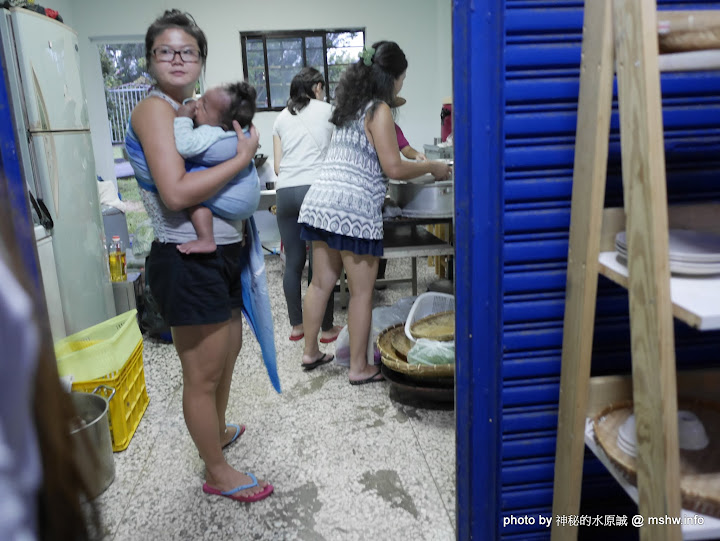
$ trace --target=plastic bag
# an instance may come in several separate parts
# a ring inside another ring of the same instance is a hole
[[[341,330],[336,341],[335,350],[335,364],[348,367],[350,366],[350,347],[348,326],[346,325]]]
[[[139,258],[144,258],[148,256],[150,252],[152,243],[155,236],[151,221],[148,219],[138,225],[135,231],[132,244],[132,252],[134,257]]]
[[[142,332],[154,338],[158,338],[167,342],[171,342],[172,338],[170,329],[160,312],[160,308],[152,295],[149,285],[148,266],[146,258],[145,265],[145,273],[144,288],[140,303],[138,307],[139,323]]]
[[[409,297],[398,300],[394,305],[388,306],[378,307],[372,310],[372,314],[371,331],[369,335],[367,351],[367,360],[368,364],[380,364],[380,354],[376,347],[375,343],[380,333],[387,328],[396,324],[405,322],[416,297]]]
[[[455,363],[455,351],[454,342],[450,341],[439,341],[424,339],[418,339],[415,344],[408,353],[407,358],[408,363],[414,365],[442,365]]]

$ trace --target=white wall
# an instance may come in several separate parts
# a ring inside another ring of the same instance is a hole
[[[64,24],[74,28],[73,23],[73,11],[71,5],[74,0],[43,0],[45,1],[39,2],[43,7],[52,9],[57,11],[62,18]]]
[[[352,27],[365,27],[367,44],[382,39],[394,40],[402,47],[409,61],[409,68],[401,95],[407,99],[407,104],[400,109],[397,121],[413,147],[422,151],[422,145],[440,136],[440,111],[443,98],[452,94],[451,0],[307,0],[266,0],[254,3],[241,3],[236,0],[215,0],[209,4],[191,0],[46,0],[45,5],[58,5],[71,15],[67,22],[79,32],[84,73],[98,173],[105,178],[114,178],[110,141],[98,54],[94,42],[122,41],[143,36],[149,24],[166,9],[173,7],[191,12],[208,37],[209,53],[206,74],[206,87],[243,78],[239,32],[244,31],[312,29]],[[262,152],[272,157],[272,125],[277,114],[269,112],[256,114],[255,123],[261,134]]]

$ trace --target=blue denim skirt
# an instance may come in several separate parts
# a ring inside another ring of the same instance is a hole
[[[308,241],[320,241],[324,242],[331,248],[340,251],[349,251],[359,255],[369,255],[379,257],[383,257],[383,243],[382,239],[377,240],[357,238],[334,233],[321,229],[315,228],[305,224],[301,224],[302,229],[300,235],[303,240]]]

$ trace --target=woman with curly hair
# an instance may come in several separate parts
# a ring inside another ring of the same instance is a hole
[[[394,41],[380,41],[365,49],[359,61],[349,66],[343,74],[336,90],[336,105],[330,121],[335,126],[326,158],[317,180],[310,188],[304,200],[298,221],[303,224],[302,238],[312,242],[314,272],[305,299],[303,317],[305,345],[301,366],[308,371],[333,359],[320,352],[317,337],[325,305],[344,266],[347,275],[350,294],[349,308],[350,360],[349,381],[354,386],[383,380],[380,370],[367,364],[366,350],[371,321],[372,297],[380,258],[383,254],[382,206],[386,193],[388,178],[408,180],[430,173],[439,181],[449,176],[449,165],[438,161],[412,162],[401,160],[391,109],[403,85],[408,64],[404,53]]]

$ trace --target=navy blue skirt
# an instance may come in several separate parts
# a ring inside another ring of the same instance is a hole
[[[320,241],[324,242],[331,248],[340,251],[349,251],[359,255],[369,255],[379,257],[383,257],[383,239],[375,240],[358,238],[337,234],[321,229],[315,228],[305,224],[301,224],[301,230],[300,237],[306,241]]]

